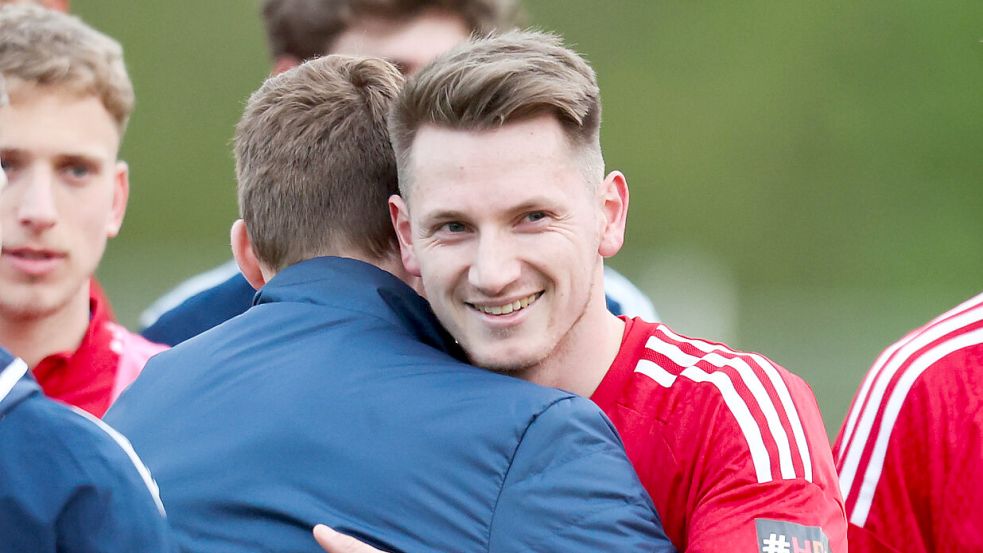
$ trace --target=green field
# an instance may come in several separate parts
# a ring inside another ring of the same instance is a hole
[[[593,62],[600,78],[604,102],[604,142],[608,167],[625,171],[633,194],[627,247],[612,263],[650,293],[665,320],[684,333],[722,339],[737,347],[763,352],[806,378],[814,386],[830,432],[835,434],[858,380],[881,348],[908,330],[983,288],[983,3],[978,1],[764,2],[700,2],[542,0],[528,2],[532,23],[561,33]],[[88,22],[118,38],[125,47],[139,102],[122,153],[131,166],[132,194],[125,230],[111,244],[100,273],[123,322],[133,327],[140,310],[177,281],[228,259],[228,228],[236,214],[230,138],[246,97],[263,80],[269,65],[255,0],[177,0],[169,2],[74,1],[73,6]]]

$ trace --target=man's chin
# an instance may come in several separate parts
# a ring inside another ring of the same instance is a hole
[[[521,375],[534,367],[542,363],[544,356],[540,356],[528,354],[523,355],[515,354],[511,355],[480,352],[473,353],[468,351],[470,363],[478,367],[491,371],[521,377]]]
[[[16,299],[0,297],[0,316],[5,320],[27,322],[42,319],[53,315],[66,305],[66,301],[56,301],[41,294],[30,294],[26,297],[22,296]]]

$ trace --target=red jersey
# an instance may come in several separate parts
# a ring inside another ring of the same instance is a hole
[[[111,319],[108,303],[97,284],[90,287],[90,323],[79,347],[73,352],[55,353],[44,358],[31,370],[46,396],[83,409],[98,417],[102,416],[111,404],[127,386],[134,381],[149,358],[168,347],[147,341],[138,335],[131,333]]]
[[[670,539],[682,552],[799,553],[846,552],[846,522],[828,440],[814,396],[806,382],[758,354],[736,352],[721,344],[679,336],[663,324],[652,324],[636,318],[628,320],[619,354],[592,397],[614,423],[641,481],[650,494]]]
[[[983,293],[912,332],[883,352],[873,365],[859,389],[836,443],[835,455],[850,524],[851,547],[854,551],[943,552],[983,551],[983,513],[977,500],[983,495]]]

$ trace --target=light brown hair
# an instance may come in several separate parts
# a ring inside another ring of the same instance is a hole
[[[557,117],[571,145],[580,150],[586,179],[591,184],[599,183],[604,175],[599,140],[600,118],[600,98],[595,73],[581,56],[564,46],[557,35],[534,31],[516,31],[496,36],[474,39],[438,58],[407,82],[394,105],[389,121],[389,129],[399,168],[401,192],[406,196],[412,177],[408,171],[410,150],[416,133],[422,126],[431,125],[458,130],[488,130],[513,122],[548,114]]]
[[[95,95],[115,121],[122,135],[134,105],[133,89],[124,64],[122,49],[118,42],[85,24],[77,17],[31,5],[12,5],[0,7],[0,72],[6,76],[10,95],[15,97],[21,85],[62,89],[82,96]]]
[[[460,17],[474,34],[483,35],[496,31],[504,31],[518,27],[525,18],[518,0],[262,0],[262,14],[270,49],[274,58],[288,55],[300,60],[307,60],[330,52],[332,43],[343,32],[359,17],[368,15],[392,19],[409,17],[427,9],[437,9]]]
[[[385,205],[388,197],[397,191],[396,167],[386,128],[386,115],[404,79],[395,67],[380,59],[328,56],[311,61],[267,80],[250,98],[236,130],[234,147],[240,211],[258,259],[273,270],[319,255],[337,255],[354,250],[374,260],[387,259],[398,247]]]

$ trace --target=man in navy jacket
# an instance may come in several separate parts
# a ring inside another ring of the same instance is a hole
[[[331,56],[310,62],[269,80],[250,99],[236,132],[235,147],[241,216],[232,229],[233,251],[245,277],[259,290],[252,309],[154,359],[106,417],[129,437],[156,477],[179,543],[188,551],[320,551],[309,531],[319,521],[389,551],[672,551],[658,520],[607,419],[585,399],[465,365],[425,302],[406,282],[393,230],[382,204],[397,190],[395,164],[384,119],[403,80],[396,69],[383,61]]]

